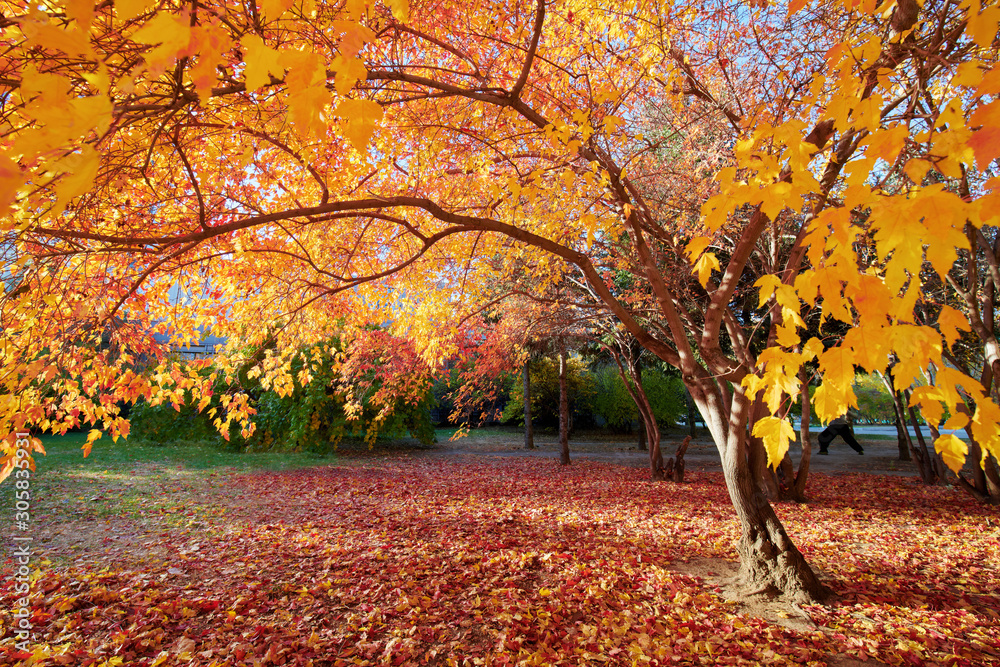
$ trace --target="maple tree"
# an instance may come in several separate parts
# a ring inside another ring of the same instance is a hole
[[[155,329],[189,337],[202,326],[231,339],[216,372],[231,375],[271,335],[277,352],[257,365],[271,383],[288,383],[292,356],[304,343],[391,320],[432,365],[454,352],[454,321],[481,300],[494,270],[476,261],[484,256],[507,266],[532,257],[531,281],[557,283],[567,262],[577,267],[598,299],[643,346],[678,369],[718,447],[742,531],[743,578],[754,588],[813,598],[823,589],[781,526],[753,471],[763,456],[778,463],[794,435],[781,407],[799,393],[801,364],[817,359],[823,378],[812,407],[826,421],[856,402],[850,390],[855,364],[875,373],[895,354],[894,383],[902,390],[926,373],[935,381],[912,390],[912,401],[930,422],[949,414],[948,427],[968,426],[983,457],[1000,449],[1000,410],[980,380],[944,363],[943,351],[969,322],[954,308],[934,326],[914,321],[925,260],[943,277],[976,230],[995,222],[998,179],[968,177],[970,170],[988,175],[999,146],[998,6],[980,0],[756,4],[635,2],[621,9],[582,0],[483,3],[277,0],[243,4],[124,0],[113,5],[68,0],[44,6],[7,1],[1,24],[9,46],[0,57],[4,102],[0,188],[5,244],[2,423],[9,434],[30,427],[59,431],[83,423],[100,424],[115,437],[128,433],[117,403],[143,396],[210,398],[209,378],[157,368],[145,375],[132,370]],[[643,177],[663,163],[665,142],[644,134],[641,120],[653,102],[671,110],[675,132],[697,148],[710,140],[731,150],[686,163],[696,187],[682,200],[648,198]],[[647,286],[655,318],[633,310],[602,271],[610,257]],[[829,349],[818,336],[802,341],[803,309],[811,307],[854,327]],[[245,394],[220,397],[219,427],[252,428]],[[952,470],[964,464],[967,445],[945,434],[934,443]],[[770,320],[763,346],[753,335],[757,292]],[[1000,347],[987,335],[985,364],[994,365]],[[721,139],[711,132],[694,137],[698,127],[727,128]],[[10,467],[13,438],[6,437],[5,466]]]

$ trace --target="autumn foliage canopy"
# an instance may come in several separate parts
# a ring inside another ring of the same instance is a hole
[[[287,383],[291,358],[303,344],[385,323],[433,366],[456,352],[459,321],[482,305],[500,279],[554,285],[575,272],[594,298],[646,347],[681,371],[717,442],[737,442],[754,405],[767,407],[750,424],[772,460],[781,459],[795,435],[784,413],[801,388],[803,366],[823,377],[813,407],[825,422],[856,402],[851,388],[856,370],[888,373],[930,423],[968,430],[980,457],[1000,455],[1000,417],[993,380],[1000,357],[989,300],[1000,286],[995,229],[1000,205],[1000,75],[996,3],[899,0],[771,3],[567,0],[524,2],[262,0],[256,4],[167,0],[2,2],[0,202],[4,280],[0,425],[8,470],[15,432],[91,426],[117,437],[128,433],[122,401],[191,399],[216,412],[219,427],[252,429],[252,410],[239,390],[213,397],[214,374],[166,365],[153,331],[182,342],[207,329],[230,340],[211,373],[234,377],[250,363],[272,384]],[[934,444],[950,467],[959,469],[969,450],[965,441],[945,433]],[[277,342],[267,354],[253,356],[268,336]]]

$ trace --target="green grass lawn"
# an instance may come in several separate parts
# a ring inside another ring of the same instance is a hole
[[[84,458],[81,448],[86,440],[86,433],[71,433],[61,436],[41,436],[46,455],[37,457],[38,472],[78,470],[118,470],[141,464],[161,464],[167,466],[179,466],[188,470],[210,470],[218,468],[234,469],[238,471],[263,470],[280,470],[330,464],[336,460],[336,454],[326,455],[296,452],[242,452],[221,448],[210,444],[194,442],[180,442],[167,445],[153,445],[120,439],[116,444],[106,437],[96,441],[89,456]]]
[[[334,464],[339,459],[335,454],[325,455],[290,452],[267,452],[245,453],[198,442],[183,442],[166,445],[151,445],[122,439],[115,443],[105,438],[95,442],[90,455],[84,458],[81,448],[86,440],[86,432],[41,436],[46,455],[35,454],[36,469],[30,480],[32,517],[95,519],[113,516],[138,517],[143,513],[160,509],[165,502],[177,505],[177,499],[166,500],[171,493],[204,493],[216,486],[216,480],[224,473],[241,473],[262,470],[278,471]],[[12,513],[15,499],[12,478],[0,484],[0,513]]]

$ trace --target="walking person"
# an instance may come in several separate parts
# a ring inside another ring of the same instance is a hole
[[[853,449],[860,455],[864,455],[864,450],[858,441],[855,439],[853,431],[853,417],[852,413],[849,409],[848,412],[832,421],[818,436],[818,440],[820,447],[819,454],[824,455],[829,455],[828,447],[835,438],[839,436]]]

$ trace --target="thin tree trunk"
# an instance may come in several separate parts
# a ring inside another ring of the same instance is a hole
[[[941,455],[936,450],[933,446],[930,455],[932,457],[938,479],[943,481],[947,481],[947,468]],[[928,423],[928,427],[931,433],[932,439],[932,443],[937,441],[940,436],[940,432],[935,425]]]
[[[687,413],[687,419],[689,427],[689,433],[692,438],[696,437],[695,410],[695,405],[690,393],[686,393]]]
[[[805,372],[800,372],[801,392],[801,408],[800,439],[802,452],[798,471],[790,485],[794,494],[793,498],[798,502],[803,502],[805,498],[805,489],[811,462],[811,440],[810,435],[811,403],[808,391],[808,385]]]
[[[569,408],[567,380],[567,354],[564,347],[560,350],[559,357],[559,430],[560,452],[560,462],[564,465],[570,465],[569,444]]]
[[[908,450],[917,466],[919,475],[925,484],[933,484],[935,480],[933,468],[931,462],[924,456],[924,452],[916,447],[906,427],[907,417],[904,400],[902,394],[895,390],[892,376],[891,367],[885,375],[879,373],[880,378],[892,397],[896,418],[903,427],[900,431],[905,438]]]
[[[656,482],[665,479],[664,470],[664,464],[661,447],[661,436],[655,416],[640,381],[637,381],[637,376],[641,378],[637,367],[631,359],[623,359],[617,354],[612,354],[619,368],[619,373],[628,392],[638,408],[640,415],[640,426],[644,427],[649,439],[649,458],[651,479]]]
[[[907,444],[908,439],[905,433],[905,429],[897,414],[894,423],[897,430],[898,446],[898,461],[912,461]]]
[[[523,388],[524,410],[524,445],[525,449],[534,449],[535,447],[533,440],[533,429],[531,407],[530,363],[526,361],[523,367]]]
[[[932,485],[938,482],[939,478],[936,466],[933,457],[928,448],[917,418],[916,411],[911,405],[908,409],[908,414],[911,425],[914,427],[916,439],[920,446],[919,450],[918,461],[925,470],[921,473],[925,483]],[[903,399],[900,405],[909,405],[910,399],[910,392],[904,390],[902,394]]]
[[[641,451],[647,451],[647,429],[645,420],[640,412],[638,431],[638,449]],[[636,364],[636,370],[637,376],[636,381],[638,386],[641,387],[641,367]]]

